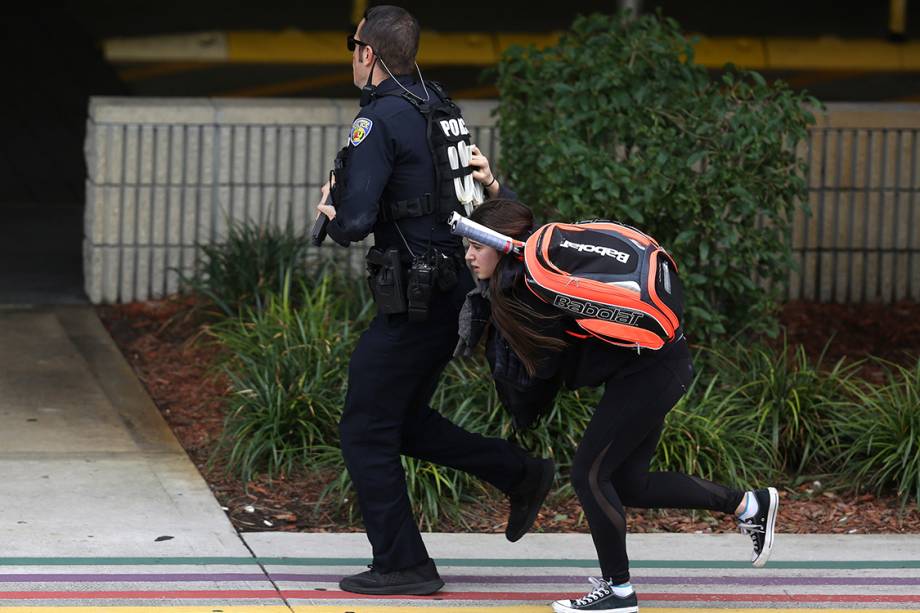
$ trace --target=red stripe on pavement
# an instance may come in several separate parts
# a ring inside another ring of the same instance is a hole
[[[211,598],[266,599],[279,598],[279,593],[272,590],[179,590],[175,591],[105,591],[83,592],[56,591],[0,592],[0,600],[72,600],[95,599],[206,599]],[[836,602],[845,603],[920,603],[920,594],[902,595],[770,594],[684,593],[655,593],[643,592],[638,595],[642,601],[745,602],[776,602],[799,603]],[[442,592],[432,596],[383,596],[354,594],[342,591],[310,590],[283,590],[280,595],[286,598],[329,600],[374,599],[462,600],[507,601],[521,600],[550,601],[565,598],[578,598],[584,594],[571,594],[524,592]]]

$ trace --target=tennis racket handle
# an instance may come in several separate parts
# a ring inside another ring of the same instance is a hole
[[[523,247],[523,243],[515,240],[508,236],[504,235],[466,218],[454,211],[448,221],[452,233],[466,238],[472,241],[491,247],[504,254],[519,250]]]

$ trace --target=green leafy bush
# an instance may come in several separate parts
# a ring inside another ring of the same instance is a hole
[[[758,73],[726,71],[719,82],[712,82],[705,68],[694,63],[694,50],[673,20],[646,16],[635,19],[613,16],[579,17],[555,47],[543,49],[511,47],[499,62],[497,82],[500,93],[498,121],[502,142],[502,164],[519,196],[545,218],[568,220],[604,217],[637,226],[658,239],[678,260],[687,294],[687,327],[698,341],[710,342],[727,329],[776,330],[772,315],[776,294],[794,263],[787,239],[793,207],[807,201],[804,162],[796,157],[795,147],[807,137],[806,126],[814,120],[804,105],[819,103],[778,83],[770,86]]]
[[[911,367],[880,361],[885,367],[885,384],[874,385],[864,381],[854,381],[850,387],[854,400],[840,416],[839,428],[844,440],[839,457],[841,472],[851,485],[873,489],[878,492],[890,488],[895,489],[905,505],[911,498],[920,505],[920,359]]]

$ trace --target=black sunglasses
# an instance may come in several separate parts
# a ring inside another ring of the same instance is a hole
[[[355,38],[354,34],[349,34],[347,37],[347,47],[349,51],[353,52],[357,46],[366,46],[370,47],[370,44],[359,40]]]

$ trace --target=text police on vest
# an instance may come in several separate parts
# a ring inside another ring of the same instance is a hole
[[[468,135],[469,132],[465,125],[463,118],[456,118],[458,119],[443,120],[439,122],[446,137],[447,136],[453,136]]]

